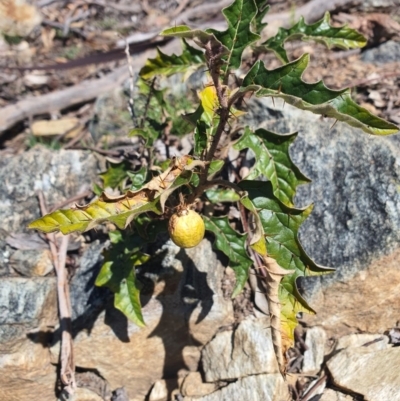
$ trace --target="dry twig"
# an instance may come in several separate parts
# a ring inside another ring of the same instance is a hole
[[[68,393],[73,394],[76,387],[75,376],[75,368],[72,333],[71,318],[71,308],[69,288],[67,273],[65,266],[69,239],[69,235],[63,237],[59,248],[57,250],[55,234],[53,233],[46,234],[52,255],[57,278],[57,290],[61,336],[61,341],[60,364],[61,362],[60,374],[61,382],[65,385],[65,389]],[[42,215],[48,214],[44,199],[43,194],[39,191],[38,196]]]

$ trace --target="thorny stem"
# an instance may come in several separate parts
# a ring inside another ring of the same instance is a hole
[[[211,186],[218,185],[230,187],[240,193],[241,189],[234,184],[224,180],[216,180],[208,182],[208,174],[210,163],[213,159],[217,150],[219,143],[224,132],[229,119],[231,105],[243,94],[236,92],[232,99],[229,99],[228,92],[228,86],[223,84],[220,79],[221,75],[221,60],[222,50],[212,46],[211,42],[205,45],[206,53],[206,58],[209,70],[217,95],[219,106],[219,121],[212,143],[205,156],[203,161],[208,162],[199,176],[200,180],[199,184],[194,192],[189,198],[189,202],[192,202],[203,193],[205,189]],[[226,75],[230,72],[226,71]]]
[[[206,189],[215,186],[222,186],[227,187],[232,189],[239,194],[243,192],[241,188],[237,185],[236,184],[226,180],[210,180],[212,181],[208,181],[204,184],[203,189]]]

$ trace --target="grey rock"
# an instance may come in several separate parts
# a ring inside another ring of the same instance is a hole
[[[287,386],[280,373],[276,374],[265,374],[250,376],[242,378],[211,394],[199,398],[185,397],[183,401],[230,401],[235,400],[258,401],[286,401],[290,399]]]
[[[400,61],[400,43],[392,40],[386,42],[375,48],[368,49],[361,54],[361,59],[365,62],[376,64],[384,64],[392,62],[396,62]]]
[[[182,394],[187,397],[199,397],[207,395],[216,391],[219,387],[223,387],[224,384],[220,386],[216,383],[204,383],[200,372],[190,372],[185,378],[182,384],[181,389]]]
[[[380,401],[385,400],[400,401],[400,377],[398,373],[400,370],[400,348],[395,347],[373,352],[369,352],[368,347],[360,347],[358,348],[351,348],[340,352],[328,361],[327,366],[332,376],[334,384],[347,391],[361,394],[366,401]]]
[[[27,229],[28,223],[41,216],[36,191],[41,190],[49,208],[58,203],[89,189],[97,176],[97,161],[94,155],[88,152],[68,150],[55,151],[42,147],[36,147],[18,156],[5,156],[0,159],[0,202],[2,206],[0,210],[0,274],[9,274],[9,263],[12,252],[10,246],[6,244],[6,238],[11,234],[28,233],[33,231]]]
[[[308,329],[306,335],[305,343],[307,347],[306,351],[304,353],[303,365],[302,370],[303,373],[315,374],[319,372],[324,359],[325,349],[325,345],[327,338],[325,330],[320,327],[316,326]]]
[[[47,278],[37,277],[33,278],[3,277],[0,281],[0,400],[18,401],[23,400],[29,400],[33,394],[43,401],[54,401],[55,397],[54,390],[54,385],[57,375],[55,366],[51,364],[49,351],[47,347],[51,339],[51,329],[57,322],[57,302],[55,277]]]
[[[28,278],[10,277],[0,279],[0,345],[2,352],[11,353],[19,347],[20,341],[25,340],[28,332],[42,328],[47,330],[47,326],[51,326],[55,323],[57,315],[57,308],[56,287],[55,278]]]
[[[240,323],[238,327],[234,330],[224,331],[217,334],[204,348],[202,352],[202,364],[205,375],[206,382],[214,382],[222,380],[236,379],[250,375],[266,373],[277,373],[279,370],[273,348],[270,330],[268,326],[269,320],[248,318]]]
[[[57,325],[58,319],[56,284],[55,277],[33,277],[47,275],[52,269],[49,251],[32,243],[31,249],[26,236],[21,249],[20,242],[10,241],[10,236],[16,239],[24,237],[17,234],[33,232],[25,227],[29,222],[40,216],[39,204],[35,191],[41,190],[49,207],[90,188],[91,183],[97,175],[97,161],[93,155],[82,151],[51,150],[43,147],[37,147],[25,153],[10,157],[6,156],[0,159],[0,201],[2,205],[0,212],[0,274],[7,275],[13,274],[15,277],[2,277],[0,284],[0,399],[15,401],[31,399],[32,395],[44,401],[54,401],[57,375],[57,367],[51,363],[49,348],[54,334],[51,330]],[[16,277],[16,273],[32,277]]]
[[[54,270],[53,261],[50,251],[47,249],[43,250],[29,249],[23,250],[18,250],[13,253],[10,258],[10,265],[20,274],[27,277],[34,276],[45,276]]]

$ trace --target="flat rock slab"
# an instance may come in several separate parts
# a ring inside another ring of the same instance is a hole
[[[365,401],[381,401],[385,400],[396,401],[400,401],[400,348],[394,347],[374,352],[370,352],[367,346],[366,347],[352,348],[340,352],[328,361],[327,366],[332,376],[335,385],[345,390],[363,395]]]
[[[238,327],[233,331],[224,331],[217,334],[204,348],[202,352],[202,364],[206,381],[211,382],[241,378],[250,375],[265,373],[275,373],[279,372],[275,355],[273,348],[270,330],[267,319],[246,319],[240,323]]]
[[[308,329],[306,335],[305,343],[307,347],[306,351],[304,353],[303,365],[302,372],[305,373],[314,374],[318,373],[320,369],[324,359],[325,345],[327,338],[325,330],[320,327],[316,326]]]
[[[199,398],[184,397],[184,401],[231,401],[235,400],[252,401],[281,401],[288,400],[291,398],[288,392],[287,385],[284,381],[280,373],[277,374],[257,375],[245,377],[209,395]]]

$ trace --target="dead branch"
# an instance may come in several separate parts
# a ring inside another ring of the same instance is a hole
[[[57,249],[56,242],[56,238],[54,233],[46,234],[52,255],[57,278],[57,289],[59,316],[61,335],[61,342],[60,361],[61,365],[60,374],[61,381],[65,385],[65,389],[68,393],[73,394],[76,387],[75,376],[75,368],[72,333],[71,316],[72,316],[70,298],[69,287],[66,268],[65,267],[69,239],[69,235],[63,236],[59,249]],[[38,196],[42,215],[48,214],[44,199],[43,194],[39,191]]]
[[[90,101],[102,94],[110,91],[114,88],[118,86],[129,77],[129,70],[125,64],[103,78],[84,81],[71,87],[40,96],[32,96],[13,104],[0,109],[0,137],[2,132],[10,128],[22,120],[27,119],[40,114],[47,114],[64,109],[73,105]],[[155,56],[155,50],[150,49],[140,54],[137,54],[132,60],[132,67],[136,72],[142,67],[147,59]],[[179,41],[173,41],[168,44],[165,50],[170,51],[179,51]]]

